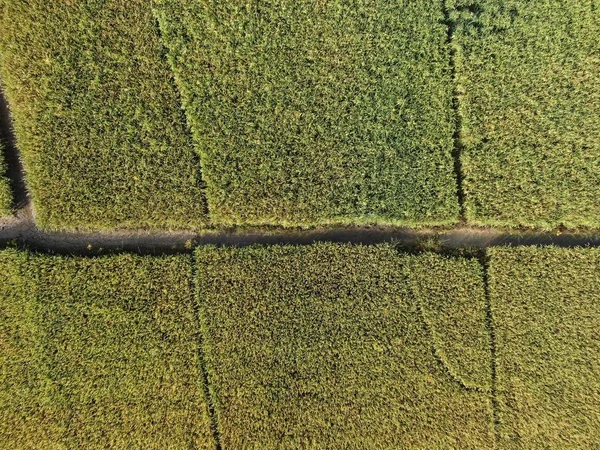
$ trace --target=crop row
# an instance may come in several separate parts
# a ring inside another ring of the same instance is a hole
[[[600,253],[599,249],[495,248],[488,251],[487,285],[482,263],[475,258],[431,254],[407,255],[388,245],[368,246],[320,244],[302,247],[286,246],[235,248],[203,247],[191,256],[147,257],[124,255],[89,258],[48,256],[10,250],[0,252],[0,363],[0,448],[215,448],[217,438],[222,448],[516,448],[547,448],[548,442],[567,448],[592,448],[599,439],[597,397],[600,348],[597,331],[600,320]]]
[[[600,208],[600,66],[600,0],[574,3],[568,0],[533,2],[522,0],[467,0],[391,2],[385,0],[337,2],[286,1],[269,4],[230,1],[168,0],[96,1],[79,0],[61,4],[44,0],[0,0],[0,70],[39,225],[50,229],[201,228],[207,225],[300,225],[377,223],[416,226],[458,223],[461,197],[467,221],[480,225],[597,227]]]

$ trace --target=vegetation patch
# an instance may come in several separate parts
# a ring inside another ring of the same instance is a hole
[[[464,177],[463,186],[467,219],[473,224],[511,226],[521,225],[548,228],[564,225],[570,227],[600,227],[600,193],[600,39],[599,0],[580,2],[553,0],[538,2],[519,0],[450,0],[450,7],[453,24],[461,122],[461,163]]]
[[[481,268],[477,261],[448,259],[441,256],[401,256],[390,246],[359,246],[322,244],[301,247],[285,246],[234,248],[203,247],[197,250],[197,293],[204,339],[203,350],[223,448],[492,448],[493,442],[490,384],[491,374]]]
[[[441,3],[422,0],[407,2],[371,1],[323,2],[291,0],[269,4],[253,2],[206,2],[195,0],[156,0],[155,9],[202,164],[210,217],[216,224],[291,225],[374,222],[409,225],[437,225],[457,222],[459,211],[452,157],[454,121],[449,48]]]
[[[160,41],[159,31],[148,1],[134,0],[125,2],[117,0],[56,2],[43,0],[0,0],[0,73],[13,118],[16,137],[23,158],[29,188],[35,208],[37,224],[45,228],[58,229],[86,228],[101,229],[120,227],[141,228],[188,228],[203,224],[203,203],[199,182],[199,165],[186,129],[173,78]]]
[[[476,258],[455,257],[449,258],[430,253],[408,258],[403,258],[404,272],[408,277],[406,281],[409,287],[414,300],[418,304],[431,340],[432,346],[437,358],[444,364],[452,376],[467,388],[487,392],[491,391],[491,365],[490,336],[487,324],[487,309],[483,276],[483,268]]]
[[[529,449],[556,448],[594,448],[600,441],[600,412],[598,408],[600,361],[600,248],[577,249],[521,247],[490,250],[489,286],[495,330],[495,342],[497,362],[497,384],[500,426],[503,448],[525,448]]]
[[[4,145],[0,140],[0,216],[9,215],[12,211],[12,193],[11,195],[9,180],[4,175],[6,172],[6,168],[4,160]]]
[[[98,258],[72,258],[33,256],[23,270],[24,254],[2,254],[4,264],[13,275],[0,283],[8,295],[2,305],[2,343],[7,342],[10,352],[2,361],[1,397],[9,406],[3,413],[1,444],[4,448],[215,448],[203,387],[198,351],[199,331],[191,294],[191,262],[189,257],[139,257],[127,255]]]
[[[28,261],[28,254],[13,250],[1,250],[0,255],[0,322],[0,448],[8,450],[21,449],[57,449],[56,427],[52,420],[48,420],[52,408],[50,400],[52,389],[48,381],[48,371],[42,360],[43,336],[36,303],[37,284]]]

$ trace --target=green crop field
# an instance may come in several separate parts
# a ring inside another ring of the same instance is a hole
[[[474,224],[487,225],[521,225],[549,228],[565,225],[571,227],[600,227],[600,0],[579,1],[559,0],[534,1],[514,0],[451,0],[452,17],[456,24],[453,40],[456,51],[456,64],[461,122],[462,165],[467,220]]]
[[[600,0],[59,0],[0,0],[0,273],[0,450],[432,449],[600,449]],[[527,247],[539,242],[558,246]]]
[[[12,207],[12,196],[10,190],[9,180],[4,176],[6,169],[4,161],[4,145],[0,140],[0,216],[7,215],[11,213]]]
[[[135,0],[125,2],[118,0],[92,1],[0,0],[0,73],[13,117],[17,142],[23,157],[28,186],[34,203],[37,223],[45,229],[90,228],[99,229],[123,227],[173,228],[194,227],[202,225],[205,208],[200,188],[199,164],[187,132],[172,74],[164,54],[157,25],[147,1]]]
[[[494,321],[497,365],[497,395],[500,412],[501,448],[524,448],[528,449],[559,448],[571,449],[596,448],[600,440],[600,377],[600,249],[530,248],[490,249],[489,287]]]
[[[458,222],[458,206],[452,156],[454,122],[449,46],[441,2],[419,0],[408,2],[371,1],[329,2],[297,0],[266,4],[251,2],[205,2],[197,0],[156,0],[156,13],[201,160],[210,217],[217,225],[248,224],[300,225],[374,222],[410,225],[438,225]]]
[[[323,243],[306,246],[199,247],[194,256],[135,256],[126,254],[88,258],[52,256],[8,249],[0,251],[0,413],[0,449],[127,448],[261,448],[466,448],[594,448],[600,440],[600,411],[598,407],[600,360],[600,248],[494,247],[487,251],[487,269],[477,257],[402,252],[390,244],[370,246]]]
[[[37,226],[48,230],[179,229],[231,226],[297,226],[369,224],[416,226],[453,225],[465,218],[468,225],[579,229],[600,228],[600,0],[572,1],[479,0],[345,1],[285,0],[275,3],[186,0],[121,1],[77,0],[60,3],[41,0],[0,0],[0,78],[9,103]],[[6,203],[0,181],[0,208]]]
[[[482,270],[477,260],[450,259],[435,255],[401,256],[390,246],[369,247],[324,244],[302,247],[201,248],[196,251],[197,294],[204,338],[203,350],[223,448],[493,448],[493,440],[490,386],[491,380],[490,343],[488,336]]]
[[[139,257],[127,255],[87,259],[27,255],[8,250],[0,253],[0,270],[9,276],[0,279],[0,416],[0,448],[53,448],[145,448],[215,448],[205,398],[198,352],[199,329],[190,291],[192,271],[190,257]]]
[[[4,450],[29,449],[56,449],[52,437],[54,426],[51,420],[47,420],[42,407],[46,402],[47,385],[40,354],[44,345],[43,337],[38,328],[41,324],[36,320],[31,319],[37,315],[36,300],[36,281],[29,270],[27,254],[11,250],[1,250],[0,255],[0,329],[0,448]]]

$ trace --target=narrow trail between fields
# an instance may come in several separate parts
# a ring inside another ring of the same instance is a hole
[[[600,235],[563,234],[536,232],[504,232],[491,229],[464,227],[443,231],[432,229],[420,230],[386,227],[326,228],[305,230],[251,231],[207,231],[201,234],[190,232],[139,232],[119,231],[103,233],[71,232],[52,232],[40,231],[26,212],[20,211],[17,218],[0,219],[0,244],[13,242],[19,246],[33,250],[48,253],[82,255],[90,255],[125,251],[140,254],[174,254],[191,252],[192,248],[199,245],[238,246],[248,246],[257,244],[272,245],[309,245],[316,242],[330,242],[364,244],[374,244],[390,242],[409,247],[420,245],[425,241],[434,239],[440,247],[449,249],[470,248],[482,249],[495,246],[553,245],[563,247],[576,247],[583,246],[600,247]]]

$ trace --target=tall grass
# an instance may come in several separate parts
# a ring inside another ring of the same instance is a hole
[[[152,15],[150,2],[139,0],[80,1],[60,2],[41,0],[0,0],[0,73],[14,122],[17,143],[21,152],[38,225],[49,229],[194,228],[204,224],[204,209],[199,180],[199,165],[186,130],[185,119],[179,105],[178,95],[161,43],[157,25]]]
[[[304,225],[373,222],[408,225],[438,225],[458,222],[458,207],[452,157],[454,122],[450,61],[442,5],[430,1],[393,2],[385,1],[315,2],[311,0],[285,1],[271,4],[240,2],[211,2],[176,0],[158,0],[155,7],[168,55],[180,90],[197,149],[202,161],[210,218],[218,225]]]

